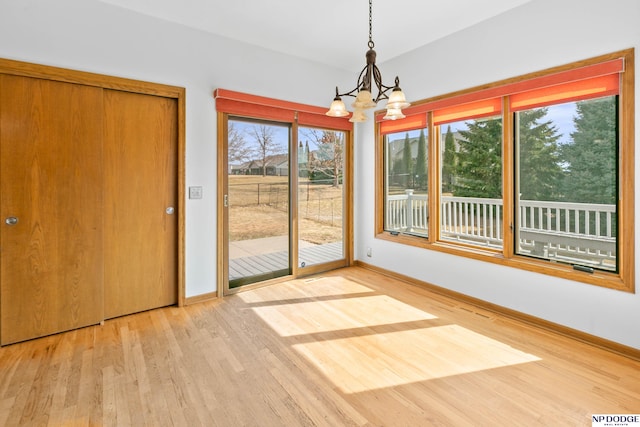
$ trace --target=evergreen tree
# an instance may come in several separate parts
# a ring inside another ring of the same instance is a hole
[[[427,166],[427,144],[425,135],[423,130],[421,130],[418,143],[417,155],[416,162],[415,173],[417,177],[417,187],[420,189],[426,189],[428,181]]]
[[[397,159],[394,159],[392,145],[390,141],[388,135],[385,139],[386,153],[387,171],[387,175],[390,181],[390,185],[394,183],[394,177],[397,172],[396,169],[397,163]]]
[[[402,161],[400,165],[399,173],[405,177],[405,187],[409,189],[411,181],[410,179],[412,172],[412,160],[410,140],[407,132],[406,134],[403,147],[402,156]]]
[[[567,166],[567,174],[565,182],[566,201],[588,203],[615,204],[617,199],[617,114],[616,107],[617,103],[615,97],[608,97],[599,99],[577,102],[577,112],[574,118],[575,131],[571,133],[572,141],[564,146],[562,150],[562,158]]]
[[[454,195],[461,197],[502,198],[502,171],[501,167],[502,159],[502,123],[501,119],[490,119],[486,120],[476,120],[467,122],[468,130],[459,130],[462,139],[460,143],[460,150],[457,154],[458,162],[456,166],[456,175],[457,179],[454,185]]]
[[[448,126],[444,141],[444,152],[442,158],[442,168],[441,177],[442,193],[452,193],[454,189],[453,187],[455,174],[456,157],[455,142],[454,136],[451,130],[451,126]]]
[[[539,122],[547,113],[547,107],[523,111],[518,113],[519,146],[519,191],[521,200],[533,200],[556,201],[561,198],[561,188],[563,173],[560,163],[559,152],[557,141],[560,136],[557,132],[557,128],[553,126],[551,121]]]
[[[397,185],[403,185],[405,179],[405,175],[403,169],[402,157],[396,153],[391,159],[390,161],[392,164],[393,176],[394,178],[393,183]]]
[[[309,177],[309,164],[310,160],[309,145],[308,139],[303,147],[302,141],[299,142],[298,157],[299,177]]]

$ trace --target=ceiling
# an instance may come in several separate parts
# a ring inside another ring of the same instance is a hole
[[[368,39],[368,1],[361,0],[180,0],[100,0],[107,3],[165,20],[262,47],[352,71],[359,71],[364,65]],[[375,0],[373,4],[373,36],[378,64],[385,61],[526,3],[532,0]]]

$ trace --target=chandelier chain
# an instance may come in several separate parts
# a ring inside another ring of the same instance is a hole
[[[372,0],[369,0],[369,36],[368,47],[373,50],[374,44],[374,43],[372,39]]]

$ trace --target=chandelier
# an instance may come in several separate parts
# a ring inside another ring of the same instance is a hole
[[[344,117],[349,115],[345,105],[341,98],[343,96],[351,96],[356,98],[352,105],[354,109],[353,116],[348,120],[351,122],[365,122],[367,118],[364,112],[367,109],[374,108],[380,100],[387,99],[386,114],[383,118],[390,120],[401,119],[405,117],[402,112],[402,108],[408,107],[411,104],[407,102],[404,94],[399,86],[399,77],[395,78],[394,86],[387,86],[382,83],[381,73],[375,63],[376,59],[376,53],[374,49],[374,43],[372,39],[372,0],[369,0],[369,38],[368,45],[369,49],[366,54],[366,65],[360,73],[358,78],[356,87],[350,91],[340,94],[337,86],[336,89],[336,95],[326,115],[333,117]],[[375,100],[372,95],[372,80],[375,85],[378,93]],[[387,94],[390,90],[391,94]]]

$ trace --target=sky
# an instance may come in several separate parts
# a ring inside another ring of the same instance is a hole
[[[280,152],[285,153],[288,151],[289,137],[289,126],[286,124],[273,124],[262,122],[256,122],[236,120],[229,120],[237,130],[243,133],[245,141],[251,145],[255,144],[255,140],[251,135],[251,131],[254,126],[266,125],[272,128],[273,132],[274,142],[279,148]],[[311,151],[312,150],[316,149],[317,144],[315,138],[304,131],[309,129],[302,126],[298,127],[300,132],[298,138],[303,144],[308,140]]]
[[[571,102],[569,103],[554,105],[547,107],[548,112],[544,120],[551,120],[561,136],[558,140],[558,144],[565,144],[571,141],[570,133],[575,130],[573,119],[576,113],[576,102]],[[442,125],[442,132],[445,133],[449,124],[453,133],[459,130],[466,130],[467,128],[464,119],[463,121],[452,123]],[[409,131],[410,138],[417,137],[419,136],[420,130]],[[402,136],[403,138],[405,133],[401,131]]]
[[[289,136],[289,125],[270,124],[267,124],[273,131],[274,142],[279,148],[284,153],[288,152]],[[255,122],[245,121],[229,120],[233,123],[237,130],[243,133],[246,142],[253,145],[255,143],[254,139],[250,136],[251,130],[254,126],[260,126],[266,124],[263,122]]]

